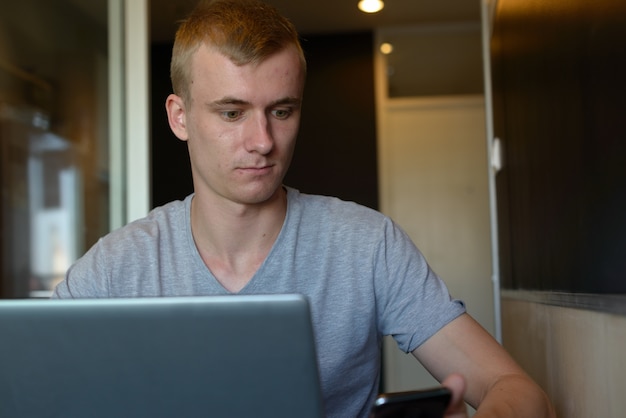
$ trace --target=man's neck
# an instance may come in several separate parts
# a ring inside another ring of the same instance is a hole
[[[249,282],[266,258],[281,230],[286,215],[287,205],[287,192],[281,187],[272,198],[264,203],[252,205],[242,205],[231,202],[220,204],[210,199],[205,199],[195,194],[191,204],[191,222],[192,232],[196,246],[204,262],[223,287],[232,292],[238,292]]]

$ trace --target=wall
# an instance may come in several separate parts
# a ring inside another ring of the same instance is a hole
[[[151,91],[151,147],[151,163],[152,207],[160,206],[173,200],[181,200],[193,191],[190,165],[187,147],[187,142],[179,140],[172,132],[168,123],[165,105],[166,99],[172,90],[169,73],[172,48],[173,43],[156,43],[151,45],[150,53]]]
[[[626,3],[621,0],[553,0],[547,8],[544,1],[500,0],[495,17],[492,48],[495,135],[501,139],[505,150],[505,164],[497,179],[500,227],[501,280],[505,287],[551,291],[586,293],[626,293],[626,169],[626,124],[622,121],[626,110],[626,51],[623,46],[626,35]]]
[[[624,353],[626,345],[626,316],[581,309],[554,306],[506,297],[502,301],[503,344],[516,359],[538,382],[547,392],[555,406],[558,417],[575,418],[601,417],[606,418],[623,417],[626,410],[626,398],[623,393],[626,386],[626,359]]]
[[[293,160],[284,183],[304,192],[331,195],[354,201],[374,209],[378,209],[378,179],[374,82],[372,49],[373,35],[369,32],[335,35],[303,35],[302,45],[307,59],[307,79],[305,87],[302,120]]]
[[[620,0],[556,0],[549,2],[537,0],[498,0],[494,17],[491,50],[493,81],[494,132],[504,145],[504,168],[497,174],[500,265],[503,286],[502,311],[503,345],[544,388],[553,401],[559,417],[622,417],[626,408],[624,393],[626,370],[624,351],[626,344],[626,216],[626,152],[624,114],[626,110],[626,83],[623,75],[626,71],[626,3]]]

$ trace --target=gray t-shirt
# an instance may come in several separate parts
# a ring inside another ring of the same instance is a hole
[[[402,351],[411,352],[445,325],[465,311],[463,303],[451,298],[444,284],[433,272],[407,235],[387,217],[369,208],[334,198],[304,194],[288,187],[288,211],[282,230],[263,264],[239,294],[270,293],[300,293],[310,299],[325,406],[328,417],[367,417],[378,390],[381,342],[384,335],[392,335]],[[183,201],[175,201],[153,210],[147,217],[133,222],[103,237],[69,269],[65,280],[58,285],[52,297],[61,298],[90,298],[213,295],[228,294],[203,262],[193,240],[190,221],[191,194]]]

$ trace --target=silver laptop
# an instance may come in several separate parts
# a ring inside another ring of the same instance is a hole
[[[296,295],[256,295],[252,296],[76,300],[25,300],[0,302],[0,418],[53,417],[74,418],[97,417],[117,418],[200,417],[282,417],[317,418],[324,415],[309,307],[306,298]]]

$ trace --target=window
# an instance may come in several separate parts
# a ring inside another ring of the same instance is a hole
[[[109,31],[109,2],[105,0],[21,0],[0,2],[0,176],[2,204],[0,208],[0,298],[46,297],[57,282],[62,279],[69,265],[110,228],[110,204],[111,189],[110,154],[111,138],[115,131],[111,124],[110,105],[111,89],[111,50]]]

